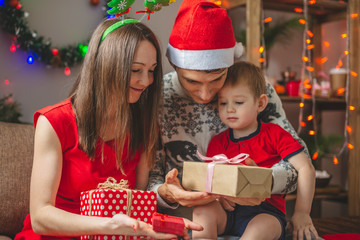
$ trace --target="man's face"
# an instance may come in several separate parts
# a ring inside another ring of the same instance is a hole
[[[223,70],[218,71],[209,73],[204,71],[190,70],[188,69],[176,68],[179,80],[182,86],[191,98],[197,103],[202,104],[209,103],[215,96],[224,84],[227,74],[228,69],[227,68]]]

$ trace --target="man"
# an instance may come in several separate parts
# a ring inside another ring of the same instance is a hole
[[[191,211],[188,207],[204,204],[214,200],[212,196],[203,192],[193,192],[184,190],[181,183],[183,161],[200,161],[196,154],[196,150],[205,155],[210,138],[227,128],[221,123],[216,106],[216,94],[223,86],[227,73],[228,68],[234,63],[234,57],[240,57],[242,49],[241,45],[236,44],[231,22],[225,10],[212,3],[205,0],[184,0],[179,10],[169,41],[167,56],[175,71],[165,75],[164,80],[163,106],[160,118],[161,149],[158,153],[156,164],[150,173],[149,189],[158,191],[158,202],[159,210],[169,214],[191,218]],[[286,118],[279,98],[271,85],[267,82],[267,94],[270,100],[267,108],[260,117],[263,122],[272,122],[278,124],[288,131],[304,145]],[[295,190],[296,186],[297,173],[290,163],[282,161],[278,164],[273,166],[273,184],[272,193],[287,193]],[[234,198],[233,201],[241,205],[259,205],[263,199],[243,198]],[[247,164],[254,165],[253,161],[248,159]]]

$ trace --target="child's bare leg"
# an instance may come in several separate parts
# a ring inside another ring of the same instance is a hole
[[[260,240],[269,240],[276,239],[280,238],[282,232],[282,228],[280,223],[278,219],[272,215],[263,213],[256,216],[249,222],[246,228],[244,233],[240,239],[243,240],[251,240],[255,239]]]
[[[225,231],[227,215],[221,205],[218,201],[214,201],[206,205],[198,206],[194,207],[193,212],[193,221],[203,226],[205,230],[201,231],[193,231],[192,234],[193,239],[217,239],[217,236]]]

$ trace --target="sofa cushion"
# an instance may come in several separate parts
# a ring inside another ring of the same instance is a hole
[[[13,238],[23,227],[23,221],[29,211],[29,202],[30,180],[32,166],[33,156],[34,128],[32,125],[0,122],[0,204],[0,235],[5,235]]]

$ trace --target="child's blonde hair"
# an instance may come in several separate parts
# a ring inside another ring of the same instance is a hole
[[[224,86],[228,85],[235,86],[242,83],[247,85],[254,95],[255,100],[261,96],[261,95],[266,93],[266,84],[265,79],[262,72],[260,68],[253,64],[249,62],[245,61],[239,61],[233,65],[229,68],[226,80]]]

